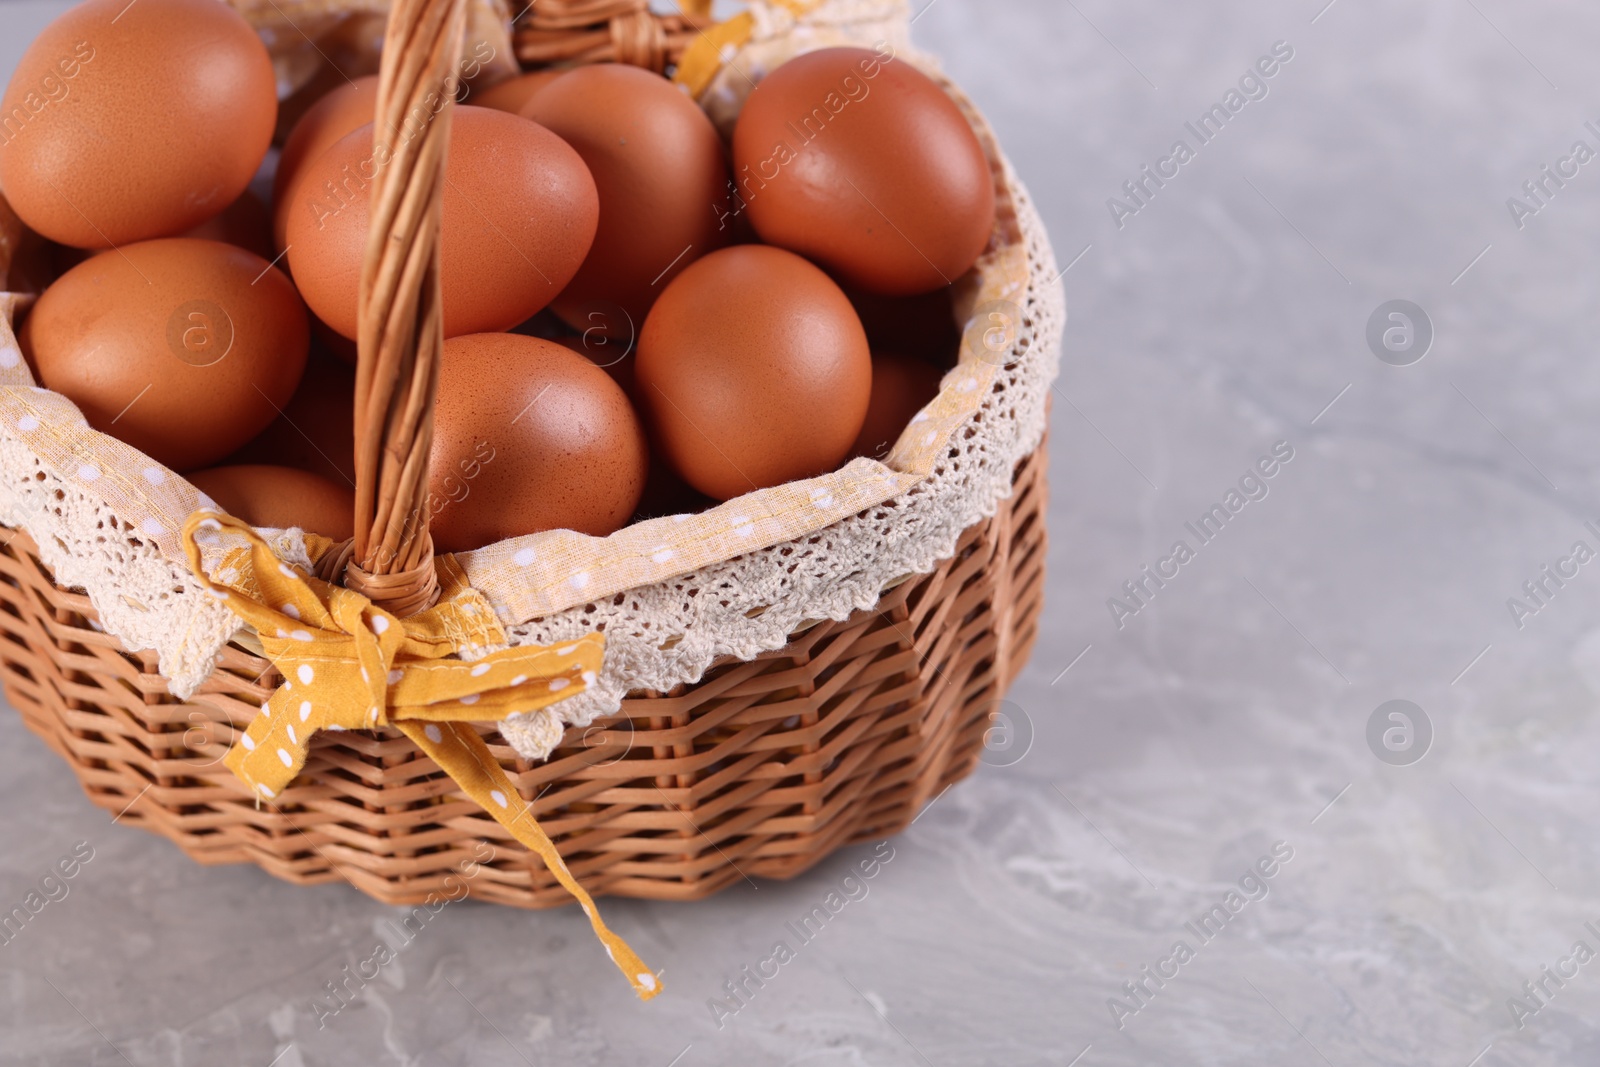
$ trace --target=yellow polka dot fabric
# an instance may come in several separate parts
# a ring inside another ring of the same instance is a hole
[[[522,844],[540,855],[561,884],[578,899],[609,955],[643,999],[659,993],[660,982],[631,949],[605,926],[592,900],[574,878],[471,722],[499,722],[511,714],[541,709],[585,690],[601,668],[605,641],[600,633],[552,646],[509,647],[469,662],[455,656],[463,648],[505,644],[505,635],[489,606],[449,556],[438,557],[441,598],[433,608],[402,620],[357,593],[323,581],[281,560],[250,526],[230,517],[202,510],[186,520],[180,535],[194,577],[256,631],[264,653],[285,679],[224,760],[227,766],[261,799],[271,801],[300,774],[315,732],[396,726]],[[201,563],[203,542],[226,549],[215,580]]]
[[[750,41],[755,29],[755,20],[750,12],[744,11],[707,28],[684,50],[673,79],[697,98],[707,89],[728,58]],[[775,4],[800,18],[819,6],[822,0],[771,0]],[[711,14],[712,0],[683,0],[679,6],[689,14],[703,17]]]
[[[728,50],[736,51],[750,39],[754,26],[754,20],[748,12],[741,13],[705,29],[686,49],[678,65],[673,79],[697,98],[706,90],[720,69]]]

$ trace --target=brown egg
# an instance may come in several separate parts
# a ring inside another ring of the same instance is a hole
[[[595,309],[605,312],[607,336],[629,337],[636,332],[665,286],[695,260],[725,244],[732,231],[715,208],[727,198],[728,173],[722,144],[709,118],[687,95],[667,79],[639,68],[620,64],[603,64],[573,70],[539,92],[521,112],[572,144],[595,178],[600,204],[599,227],[584,265],[552,306],[565,320],[579,330],[590,330]]]
[[[318,349],[315,341],[300,385],[281,412],[264,431],[226,459],[226,464],[273,464],[301,469],[353,488],[355,479],[353,453],[354,432],[353,425],[354,371],[350,366]]]
[[[83,248],[101,248],[180,233],[216,214],[238,197],[255,174],[269,146],[277,109],[275,74],[266,49],[250,25],[231,6],[211,0],[88,0],[57,18],[29,45],[0,103],[0,184],[18,215],[33,229],[55,241]]]
[[[638,399],[647,414],[659,452],[693,487],[719,500],[832,470],[848,455],[866,416],[871,390],[871,362],[864,330],[843,292],[820,270],[797,255],[754,244],[715,252],[683,271],[658,301],[642,330],[636,370]]]
[[[271,423],[294,392],[307,360],[308,330],[306,313],[289,280],[260,257],[233,246],[211,241],[176,238],[137,243],[90,259],[65,274],[40,297],[19,337],[44,386],[72,398],[93,428],[109,433],[179,472],[207,466],[230,454]]]
[[[247,189],[243,194],[219,214],[180,235],[184,237],[213,240],[235,245],[270,260],[276,256],[276,250],[272,247],[271,218],[267,206],[256,193]]]
[[[927,361],[893,352],[874,351],[872,359],[871,397],[865,421],[852,449],[852,455],[880,459],[886,456],[914,416],[939,393],[943,373]]]
[[[453,338],[446,343],[441,363],[430,465],[429,509],[435,546],[447,552],[474,549],[516,536],[552,529],[567,529],[603,537],[625,524],[640,500],[650,462],[643,428],[623,392],[606,374],[581,356],[553,342],[512,334],[480,334]]]
[[[561,70],[541,70],[523,74],[483,89],[474,89],[467,99],[469,104],[519,115],[536,93],[568,72]]]
[[[573,277],[588,251],[596,230],[598,207],[594,182],[578,154],[556,135],[527,119],[484,108],[457,106],[453,115],[443,203],[442,277],[445,336],[507,330],[543,309]],[[347,337],[356,337],[358,291],[370,209],[371,181],[377,170],[370,123],[340,140],[304,169],[303,184],[291,208],[287,236],[292,273],[309,307],[330,327]]]
[[[296,527],[339,541],[353,536],[355,497],[351,488],[315,474],[289,467],[270,465],[238,465],[211,468],[185,475],[186,479],[215,502],[222,510],[257,527],[283,529]]]
[[[298,180],[305,166],[346,135],[363,126],[374,122],[379,79],[375,74],[347,82],[327,93],[308,109],[286,139],[280,153],[273,189],[272,235],[275,252],[281,252],[286,244],[289,208],[298,192]]]
[[[958,107],[934,81],[900,58],[860,48],[829,48],[799,56],[776,69],[751,93],[739,117],[733,139],[735,182],[761,239],[809,257],[851,285],[888,295],[911,295],[948,285],[967,271],[987,245],[995,222],[994,180],[980,143]]]

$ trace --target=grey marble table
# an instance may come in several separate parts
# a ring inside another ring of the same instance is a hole
[[[1600,776],[1600,566],[1574,545],[1600,550],[1596,357],[1600,169],[1574,143],[1600,150],[1599,12],[1574,0],[1339,0],[1162,2],[933,0],[914,27],[992,118],[1053,231],[1072,313],[1053,429],[1049,612],[1035,659],[1011,696],[1020,739],[927,809],[849,906],[735,1011],[710,1005],[874,849],[854,847],[792,883],[743,886],[701,905],[610,902],[607,915],[665,975],[667,993],[641,1008],[602,960],[575,910],[530,914],[466,904],[445,910],[336,1016],[317,1017],[323,987],[370,954],[391,912],[344,888],[293,889],[249,868],[199,869],[163,841],[109,822],[14,715],[0,715],[0,906],[17,902],[80,841],[93,851],[59,899],[0,951],[0,1062],[22,1064],[814,1065],[1585,1065],[1600,1062]],[[0,70],[61,4],[0,4]],[[1229,515],[1219,534],[1190,530],[1219,503]],[[1393,299],[1419,306],[1403,320],[1369,319]]]

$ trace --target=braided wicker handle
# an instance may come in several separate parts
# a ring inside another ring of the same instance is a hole
[[[662,73],[711,23],[712,0],[679,0],[680,14],[653,13],[648,0],[540,0],[522,15],[513,31],[517,58],[525,64],[620,62]]]
[[[456,76],[466,21],[467,0],[394,0],[383,48],[374,140],[374,160],[378,164],[359,297],[358,360],[355,397],[356,534],[331,572],[387,610],[403,617],[431,606],[439,595],[426,509],[433,409],[443,340],[440,271],[441,203]]]
[[[432,440],[432,419],[443,340],[440,271],[442,196],[457,70],[467,19],[467,0],[394,0],[383,47],[374,141],[377,170],[360,291],[355,413],[356,533],[320,570],[400,617],[431,607],[439,594],[428,526],[428,461]],[[647,0],[542,0],[537,10],[529,9],[516,32],[517,56],[526,63],[622,61],[662,71],[709,22],[710,0],[684,0],[684,15],[652,14]]]

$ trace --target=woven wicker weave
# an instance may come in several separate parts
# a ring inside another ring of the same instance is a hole
[[[874,609],[800,630],[781,651],[719,664],[697,684],[669,693],[634,692],[617,715],[569,734],[548,762],[525,761],[488,726],[479,728],[573,871],[592,893],[681,900],[706,896],[745,877],[792,877],[847,842],[895,833],[934,795],[975,769],[994,706],[1031,651],[1042,604],[1046,449],[1042,445],[1015,470],[1013,492],[994,517],[966,530],[953,557],[885,592]],[[56,585],[27,534],[15,530],[0,555],[0,678],[28,725],[73,767],[93,802],[173,841],[202,864],[252,862],[281,878],[306,885],[343,880],[386,904],[412,904],[453,890],[463,859],[482,860],[481,842],[492,842],[496,855],[469,884],[473,897],[523,907],[555,906],[571,900],[547,869],[396,729],[318,733],[304,773],[269,807],[261,806],[221,759],[281,680],[246,636],[223,650],[209,682],[188,702],[172,697],[151,653],[131,653],[97,624],[88,596]],[[702,23],[688,16],[651,16],[639,0],[548,0],[518,25],[518,55],[527,62],[629,60],[661,70]],[[363,338],[363,360],[376,360],[398,358],[390,340]],[[450,17],[449,0],[414,0],[418,20]],[[407,405],[380,398],[377,406],[393,414]],[[401,563],[432,555],[425,544]],[[423,300],[415,318],[426,325],[429,305]],[[387,484],[364,470],[363,483]]]
[[[530,764],[490,735],[494,749],[575,874],[594,893],[681,900],[703,897],[745,877],[792,877],[847,842],[896,833],[931,798],[976,767],[994,704],[1025,661],[1035,638],[1043,588],[1045,449],[1018,467],[1014,494],[996,517],[966,531],[956,557],[886,593],[874,611],[809,628],[779,652],[718,667],[700,684],[672,694],[635,694],[617,717],[585,730],[573,729],[548,763]],[[476,897],[527,908],[570,902],[545,868],[396,730],[320,733],[305,771],[274,808],[260,807],[220,758],[280,680],[264,659],[231,645],[204,691],[185,704],[169,696],[150,655],[132,655],[95,626],[87,597],[55,586],[25,534],[17,533],[0,556],[0,675],[27,724],[73,767],[94,803],[172,840],[202,864],[253,862],[285,880],[309,885],[343,879],[382,902],[408,905],[449,890],[444,880],[487,839],[498,852],[469,890]]]

